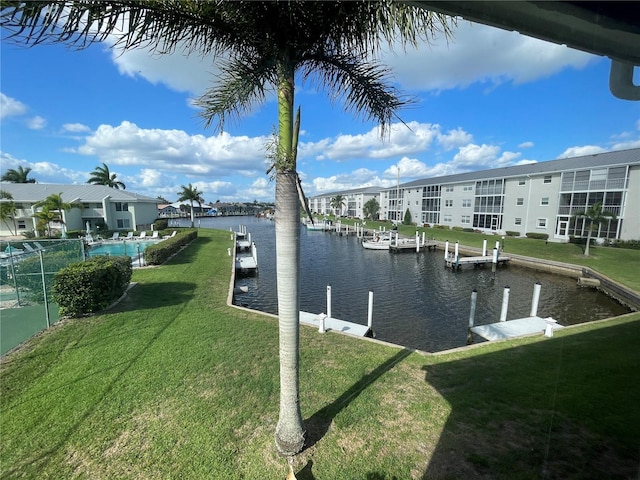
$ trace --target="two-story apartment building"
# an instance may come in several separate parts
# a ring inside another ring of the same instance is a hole
[[[99,225],[104,225],[109,230],[123,230],[128,231],[148,229],[158,216],[157,199],[136,194],[130,191],[114,189],[106,186],[86,184],[69,185],[59,184],[19,184],[2,182],[0,189],[10,194],[15,208],[14,213],[11,217],[0,221],[0,236],[9,236],[17,231],[17,235],[29,231],[36,231],[37,220],[34,215],[39,209],[33,205],[43,200],[52,194],[60,194],[64,203],[80,203],[83,208],[74,208],[62,213],[66,229],[71,230],[94,229]],[[54,228],[61,228],[61,225],[53,225]]]
[[[343,216],[364,219],[364,205],[370,200],[374,198],[379,202],[379,194],[383,189],[380,187],[363,187],[360,188],[323,194],[312,197],[308,199],[310,211],[315,214],[322,215],[327,215],[339,213],[339,216]],[[344,202],[338,213],[331,205],[332,199],[338,195],[342,195]]]
[[[464,227],[503,234],[507,231],[517,232],[521,235],[531,232],[547,233],[550,240],[567,241],[570,236],[586,236],[587,221],[575,217],[599,201],[606,210],[615,214],[616,218],[602,224],[593,236],[601,238],[640,239],[640,148],[481,171],[417,180],[384,190],[380,192],[381,219],[401,222],[408,208],[414,223]]]

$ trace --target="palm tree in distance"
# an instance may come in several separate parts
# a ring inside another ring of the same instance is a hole
[[[62,198],[62,193],[55,194],[51,194],[43,200],[34,203],[33,207],[42,209],[33,215],[40,220],[46,223],[48,232],[48,236],[51,236],[51,222],[57,222],[61,224],[61,229],[62,237],[66,239],[66,224],[63,212],[68,211],[74,208],[83,208],[82,203],[74,202],[65,202]]]
[[[17,235],[17,229],[15,217],[17,212],[16,211],[16,207],[14,202],[13,197],[10,193],[0,189],[0,219],[8,228],[11,235]],[[11,229],[10,220],[13,225],[13,230]]]
[[[597,232],[601,224],[609,220],[616,220],[616,214],[610,211],[603,209],[603,206],[601,202],[596,202],[595,204],[587,208],[584,213],[575,215],[576,218],[582,218],[589,222],[587,229],[587,238],[584,252],[584,256],[589,257],[589,250],[592,234],[595,230]]]
[[[330,200],[330,206],[335,210],[336,214],[336,219],[341,216],[342,210],[346,204],[346,200],[344,196],[340,194],[333,196]]]
[[[36,183],[36,180],[32,178],[27,178],[32,169],[29,167],[24,168],[19,165],[17,169],[9,169],[4,173],[0,179],[2,181],[14,183]]]
[[[88,184],[102,185],[117,189],[125,190],[126,186],[122,181],[117,180],[117,176],[115,173],[111,173],[108,166],[104,162],[101,166],[97,166],[93,172],[91,172],[91,177],[87,181]]]
[[[157,53],[173,53],[178,47],[188,54],[213,55],[221,72],[212,88],[197,101],[207,125],[214,124],[220,131],[228,119],[238,118],[266,99],[267,91],[275,91],[278,103],[277,152],[274,164],[276,183],[276,235],[280,368],[280,413],[275,434],[276,448],[284,456],[294,455],[303,449],[305,433],[299,406],[299,270],[300,250],[298,201],[303,197],[297,172],[297,138],[294,117],[296,80],[309,81],[326,88],[332,100],[341,99],[348,110],[379,123],[381,135],[385,134],[400,108],[409,102],[389,83],[389,71],[375,60],[364,60],[376,56],[386,43],[406,47],[429,41],[437,30],[450,36],[450,19],[406,3],[380,2],[257,2],[129,1],[104,3],[98,0],[65,2],[16,2],[2,12],[1,24],[11,30],[14,38],[32,45],[48,41],[62,41],[82,48],[94,42],[117,38],[116,45],[122,49],[147,48]]]
[[[204,200],[202,197],[202,192],[198,191],[197,187],[193,187],[191,183],[187,187],[181,186],[182,190],[178,193],[179,197],[178,200],[179,202],[186,201],[190,201],[191,225],[192,229],[194,226],[194,201],[197,202],[200,208]]]

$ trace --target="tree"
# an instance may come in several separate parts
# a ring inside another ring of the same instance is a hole
[[[382,137],[400,108],[410,102],[389,84],[389,71],[374,59],[384,45],[416,46],[420,41],[428,42],[437,30],[450,35],[450,21],[446,17],[405,3],[381,2],[201,2],[160,0],[156,2],[133,1],[107,4],[97,1],[52,2],[17,2],[2,12],[2,24],[12,28],[14,36],[34,45],[49,40],[71,43],[83,47],[95,41],[108,40],[117,34],[117,45],[124,49],[147,47],[157,53],[172,53],[179,46],[187,53],[213,55],[221,71],[213,86],[197,102],[207,126],[214,123],[220,131],[228,119],[240,116],[266,100],[268,90],[275,90],[278,104],[278,149],[275,163],[276,195],[276,237],[280,363],[280,413],[275,435],[276,446],[282,455],[291,456],[303,449],[305,433],[299,406],[299,269],[300,250],[298,201],[304,197],[297,171],[297,134],[300,124],[294,122],[295,80],[311,81],[327,89],[332,100],[341,99],[346,109],[379,123]]]
[[[10,193],[0,189],[0,220],[7,226],[9,230],[12,235],[17,235],[17,229],[15,221],[16,210],[15,205],[13,201],[13,197]],[[9,221],[10,219],[14,227],[12,231]]]
[[[101,166],[97,166],[93,172],[91,172],[91,176],[86,183],[107,186],[112,188],[125,190],[126,186],[122,181],[117,180],[117,176],[115,173],[111,173],[108,166],[104,162]]]
[[[17,169],[9,169],[1,176],[0,180],[13,183],[36,183],[36,180],[32,178],[27,178],[32,169],[29,167],[24,168],[19,165]]]
[[[191,223],[191,227],[194,228],[194,206],[193,201],[197,202],[200,208],[204,201],[202,197],[202,192],[198,191],[197,187],[193,187],[191,183],[187,187],[181,186],[182,190],[178,193],[179,197],[178,200],[179,202],[186,201],[190,201]]]
[[[376,198],[371,198],[364,204],[363,209],[363,213],[366,218],[374,220],[378,219],[378,215],[380,208],[380,206]]]
[[[403,220],[403,224],[406,225],[411,225],[412,223],[412,216],[410,211],[411,210],[407,208]]]
[[[342,211],[342,210],[346,204],[346,200],[344,196],[340,194],[333,196],[330,200],[330,205],[336,212],[336,218],[337,218],[341,215]]]
[[[584,256],[589,256],[589,248],[593,231],[598,231],[601,224],[609,220],[615,220],[617,216],[613,212],[603,209],[603,206],[601,202],[596,202],[595,204],[587,208],[584,213],[575,215],[575,217],[584,219],[589,222],[587,229],[587,239],[584,252]]]
[[[38,219],[46,225],[48,233],[48,236],[51,236],[51,223],[56,222],[60,223],[62,228],[62,237],[66,238],[66,225],[63,212],[68,211],[74,208],[83,208],[82,203],[72,202],[65,202],[62,198],[62,193],[48,195],[47,199],[34,203],[33,208],[41,208],[41,210],[35,213],[34,217]]]

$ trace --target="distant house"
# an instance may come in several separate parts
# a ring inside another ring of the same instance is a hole
[[[45,199],[52,194],[61,194],[63,201],[67,203],[81,203],[84,208],[76,208],[62,213],[67,230],[84,230],[88,227],[95,231],[97,226],[110,230],[118,230],[129,231],[149,229],[158,216],[157,199],[137,194],[127,190],[120,190],[101,185],[83,184],[72,185],[60,184],[19,184],[2,182],[0,186],[1,189],[11,194],[16,209],[15,218],[0,221],[0,236],[9,236],[17,229],[18,234],[36,230],[37,220],[32,216],[40,209],[34,208],[34,204]],[[60,229],[61,225],[54,225],[52,227]]]
[[[158,215],[161,219],[166,217],[170,218],[183,216],[184,217],[190,217],[191,202],[187,201],[177,202],[169,204],[158,204]],[[193,205],[195,216],[212,215],[218,215],[216,208],[211,205],[205,203],[199,204],[195,201]]]
[[[336,213],[336,208],[332,207],[331,202],[336,195],[343,195],[344,203],[340,208],[340,216],[346,216],[356,218],[364,219],[364,206],[369,200],[374,199],[378,200],[383,187],[373,187],[364,187],[353,189],[322,194],[312,197],[308,199],[310,209],[312,213],[320,215],[330,215]]]

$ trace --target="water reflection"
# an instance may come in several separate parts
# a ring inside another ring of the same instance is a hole
[[[512,266],[499,268],[494,276],[490,268],[478,269],[466,267],[458,273],[445,269],[442,251],[394,254],[384,251],[364,250],[355,237],[343,237],[301,228],[301,309],[313,313],[326,312],[326,286],[332,285],[332,316],[363,324],[367,324],[368,291],[374,292],[373,327],[377,338],[397,344],[427,351],[438,351],[466,344],[471,292],[474,288],[479,292],[475,320],[476,326],[499,321],[505,284],[511,287],[507,320],[529,316],[534,285],[537,281],[542,284],[538,315],[542,317],[551,316],[564,326],[628,313],[627,309],[607,296],[592,289],[578,287],[574,279]],[[237,296],[237,303],[265,312],[277,314],[277,294],[275,264],[275,230],[273,222],[251,217],[221,217],[201,219],[201,226],[222,229],[237,229],[240,224],[246,225],[258,247],[259,271],[258,276],[238,279],[237,285],[249,287],[248,293]]]

